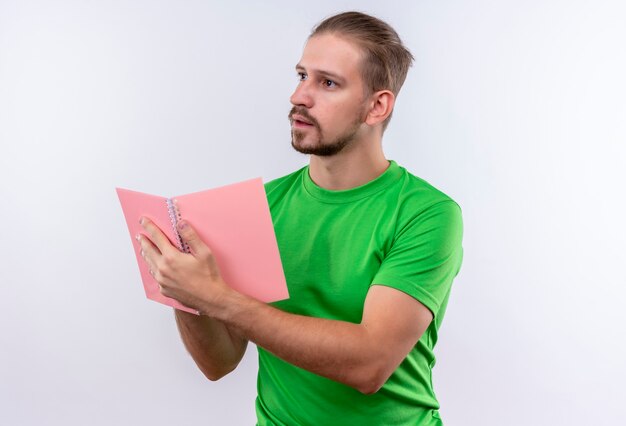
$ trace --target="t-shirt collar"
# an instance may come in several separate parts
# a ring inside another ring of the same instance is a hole
[[[332,203],[343,203],[355,201],[369,196],[383,189],[395,181],[401,175],[402,171],[401,167],[393,160],[389,160],[389,165],[385,171],[378,177],[363,185],[353,188],[345,190],[329,190],[321,187],[314,183],[309,174],[309,165],[305,167],[302,174],[302,181],[305,191],[313,197],[321,201]]]

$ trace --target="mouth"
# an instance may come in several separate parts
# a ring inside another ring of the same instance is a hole
[[[299,115],[293,115],[292,118],[292,123],[293,127],[302,128],[308,128],[313,127],[313,124],[309,121],[307,120],[303,117]]]

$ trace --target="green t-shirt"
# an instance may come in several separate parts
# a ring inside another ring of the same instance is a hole
[[[366,294],[372,284],[379,284],[395,288],[413,296],[433,312],[434,320],[406,358],[378,392],[368,396],[350,387],[307,371],[284,361],[259,347],[258,394],[256,408],[259,425],[313,425],[317,426],[348,425],[442,425],[438,412],[439,404],[433,391],[431,370],[435,363],[433,349],[437,340],[437,331],[444,315],[453,279],[458,273],[463,257],[462,240],[463,227],[460,207],[452,199],[423,180],[412,175],[393,161],[382,175],[366,184],[349,190],[331,191],[318,186],[310,179],[308,166],[265,185],[289,292],[291,298],[271,304],[284,311],[307,316],[361,323]]]

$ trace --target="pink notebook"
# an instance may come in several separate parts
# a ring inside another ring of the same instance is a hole
[[[140,254],[140,247],[134,236],[145,231],[139,223],[139,217],[145,216],[154,222],[180,251],[189,252],[181,240],[176,229],[176,223],[181,219],[187,220],[213,252],[225,282],[236,290],[264,302],[271,302],[288,298],[288,291],[262,179],[258,178],[226,186],[169,198],[118,188],[116,189],[129,230],[146,295],[149,299],[192,313],[197,312],[160,293],[157,282],[150,274],[147,265]]]

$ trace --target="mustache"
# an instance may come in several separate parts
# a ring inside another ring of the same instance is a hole
[[[288,116],[289,121],[292,122],[293,120],[293,115],[296,114],[301,116],[311,122],[311,124],[315,127],[319,129],[319,125],[316,119],[309,114],[307,110],[303,108],[299,108],[294,106],[289,113]]]

